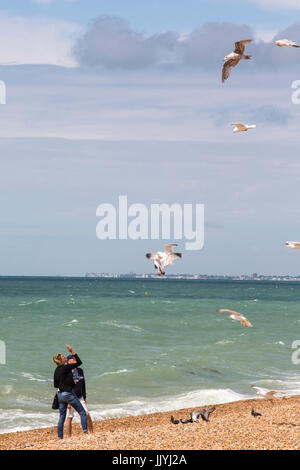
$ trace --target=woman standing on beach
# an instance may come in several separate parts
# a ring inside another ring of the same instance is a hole
[[[79,367],[83,363],[74,351],[69,345],[65,345],[69,351],[77,361],[71,364],[67,364],[67,358],[60,353],[53,356],[53,360],[57,366],[54,373],[54,387],[58,389],[59,412],[60,412],[58,424],[58,438],[63,440],[63,430],[67,409],[67,405],[69,404],[79,413],[81,421],[81,425],[84,433],[87,433],[88,429],[87,424],[87,416],[85,411],[77,396],[72,391],[75,385],[73,378],[72,369]]]

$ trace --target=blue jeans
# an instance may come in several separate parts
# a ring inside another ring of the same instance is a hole
[[[57,428],[58,430],[58,438],[63,440],[63,429],[66,416],[67,408],[68,403],[79,413],[81,421],[81,425],[83,430],[83,432],[87,432],[87,416],[85,411],[77,396],[72,392],[58,392],[59,410],[60,414]]]

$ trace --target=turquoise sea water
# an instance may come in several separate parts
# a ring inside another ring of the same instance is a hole
[[[0,365],[0,432],[5,432],[57,424],[58,412],[50,409],[54,394],[53,381],[54,364],[52,360],[53,353],[66,352],[65,343],[71,344],[83,362],[87,388],[87,401],[93,419],[133,415],[231,401],[255,396],[251,384],[295,394],[300,394],[300,366],[292,363],[292,343],[300,338],[300,282],[218,281],[153,279],[26,278],[0,278],[0,339],[6,344],[6,365]],[[217,308],[228,308],[245,314],[254,327],[246,328],[228,318],[228,314],[216,314]]]

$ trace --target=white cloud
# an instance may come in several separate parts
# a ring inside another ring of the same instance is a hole
[[[273,30],[256,32],[248,25],[225,22],[206,23],[188,34],[183,35],[178,32],[168,32],[146,36],[134,30],[122,19],[118,17],[99,17],[90,24],[87,29],[74,46],[74,54],[77,58],[79,63],[85,66],[91,66],[120,69],[138,69],[165,64],[174,64],[190,66],[205,69],[215,69],[220,66],[224,57],[232,48],[236,38],[256,38],[259,42],[254,42],[247,47],[247,51],[255,58],[252,62],[260,67],[278,67],[298,65],[298,54],[291,50],[279,51],[270,41],[275,36],[290,37],[294,40],[299,41],[299,23],[295,23],[279,33]]]
[[[127,22],[118,17],[103,16],[94,20],[87,30],[85,34],[78,42],[75,47],[75,53],[82,64],[93,66],[102,65],[107,67],[136,68],[143,67],[163,62],[168,64],[171,60],[172,54],[176,47],[178,37],[178,33],[167,32],[153,35],[148,37],[131,29]]]
[[[10,16],[0,12],[0,63],[31,64],[50,64],[71,67],[76,65],[76,61],[71,52],[74,42],[78,36],[82,33],[82,28],[78,25],[73,23],[55,19],[51,19],[43,17],[25,18],[18,16]]]

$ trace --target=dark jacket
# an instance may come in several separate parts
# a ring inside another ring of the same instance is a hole
[[[60,366],[57,366],[54,373],[54,387],[59,389],[59,391],[64,392],[72,392],[75,386],[74,379],[73,381],[72,369],[79,367],[82,363],[82,362],[76,353],[74,356],[76,360],[76,363],[72,364],[68,364]]]
[[[86,399],[86,391],[84,374],[82,369],[81,368],[77,368],[77,371],[80,377],[79,381],[76,383],[74,388],[73,389],[73,393],[75,393],[78,398],[82,398],[83,397],[85,401]]]

